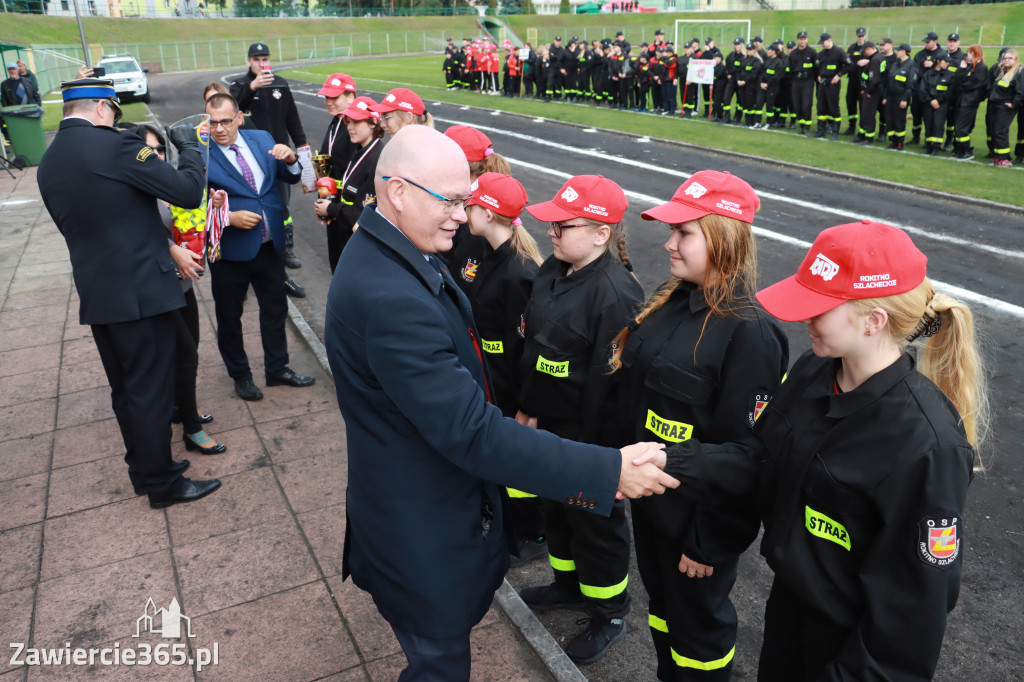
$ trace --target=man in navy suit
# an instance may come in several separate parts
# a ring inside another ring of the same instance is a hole
[[[286,279],[282,255],[285,249],[284,208],[277,186],[278,179],[293,184],[300,179],[300,168],[294,151],[284,144],[276,144],[271,134],[260,130],[240,130],[244,118],[231,95],[217,94],[206,100],[206,111],[211,117],[211,144],[208,181],[212,189],[227,191],[231,224],[224,229],[220,244],[220,259],[210,266],[218,330],[218,346],[229,374],[234,380],[236,393],[245,400],[259,400],[264,396],[254,383],[244,347],[241,322],[242,304],[249,286],[253,288],[260,307],[260,327],[267,385],[309,386],[315,378],[296,374],[289,368],[285,326],[287,302],[282,284]]]
[[[450,249],[470,194],[469,168],[459,145],[429,127],[416,125],[399,130],[381,154],[374,182],[378,204],[366,206],[331,283],[325,327],[327,352],[348,434],[347,518],[343,575],[371,594],[378,609],[392,627],[409,661],[401,682],[470,679],[470,630],[484,616],[509,565],[509,553],[517,544],[508,520],[507,485],[608,516],[618,491],[633,497],[661,492],[679,482],[653,468],[633,466],[633,458],[656,444],[641,444],[618,450],[568,441],[507,419],[490,400],[493,393],[468,300],[434,255]]]

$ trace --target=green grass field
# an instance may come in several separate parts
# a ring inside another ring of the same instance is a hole
[[[489,108],[697,144],[707,147],[744,153],[761,158],[793,162],[854,175],[867,176],[1020,206],[1024,206],[1024,193],[1008,188],[1021,186],[1022,177],[1020,169],[993,168],[981,162],[958,163],[945,156],[938,158],[924,157],[915,150],[899,153],[887,151],[878,143],[872,149],[850,144],[848,136],[835,143],[806,138],[791,132],[754,130],[711,124],[705,121],[673,119],[645,114],[610,110],[582,104],[577,105],[492,97],[445,89],[440,58],[409,57],[384,60],[353,61],[292,69],[281,73],[286,77],[318,84],[330,73],[342,71],[354,76],[360,88],[385,92],[394,87],[411,87],[428,101],[436,101]],[[982,108],[972,142],[979,156],[986,153]],[[1014,123],[1010,139],[1013,143],[1016,127]]]

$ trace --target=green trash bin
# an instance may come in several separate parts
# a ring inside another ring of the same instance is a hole
[[[38,166],[46,149],[46,145],[42,122],[44,108],[38,105],[32,104],[4,107],[0,107],[0,113],[6,125],[9,139],[14,149],[15,156],[23,156],[28,166]]]

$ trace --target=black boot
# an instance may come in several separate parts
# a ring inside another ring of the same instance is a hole
[[[818,124],[816,133],[814,135],[815,138],[822,138],[826,137],[826,125],[825,121],[819,121]]]
[[[948,152],[953,149],[953,131],[949,130],[946,133],[942,150]]]
[[[286,266],[293,269],[301,268],[303,263],[294,255],[293,246],[294,241],[293,234],[293,224],[290,222],[284,226],[285,230],[285,237],[286,249],[282,256]]]
[[[840,124],[837,122],[833,122],[829,124],[829,128],[831,133],[831,141],[837,141],[838,139]]]
[[[1015,144],[1014,153],[1014,158],[1013,162],[1019,165],[1024,164],[1024,141],[1019,141]]]
[[[796,128],[796,124],[794,120],[791,119],[787,125],[786,124],[786,128],[792,130]]]
[[[858,134],[856,128],[852,122],[851,122],[847,129],[841,134],[846,135],[854,135]]]
[[[912,134],[912,138],[910,144],[920,144],[920,128],[914,128]]]

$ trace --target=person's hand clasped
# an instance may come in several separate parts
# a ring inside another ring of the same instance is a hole
[[[211,193],[209,199],[209,204],[212,209],[217,210],[223,207],[226,201],[227,197],[226,191],[222,190],[216,190]]]
[[[528,426],[535,429],[537,428],[537,418],[529,416],[520,410],[517,410],[515,418],[518,423]]]
[[[286,145],[278,143],[274,145],[268,153],[276,158],[289,164],[294,163],[297,159],[295,152],[291,148]]]
[[[229,222],[231,226],[241,229],[251,229],[257,225],[262,219],[260,215],[251,211],[240,210],[229,212]]]
[[[182,278],[193,280],[198,280],[200,275],[204,270],[202,266],[203,257],[186,248],[176,245],[170,245],[170,253],[177,266],[178,271]]]
[[[635,498],[664,493],[666,489],[678,487],[679,481],[662,471],[665,462],[664,443],[643,442],[625,447],[620,450],[622,457],[622,466],[616,499]],[[656,465],[660,460],[661,466]]]
[[[702,578],[712,576],[713,572],[713,567],[702,564],[695,561],[682,554],[679,564],[679,571],[685,574],[690,578]]]

